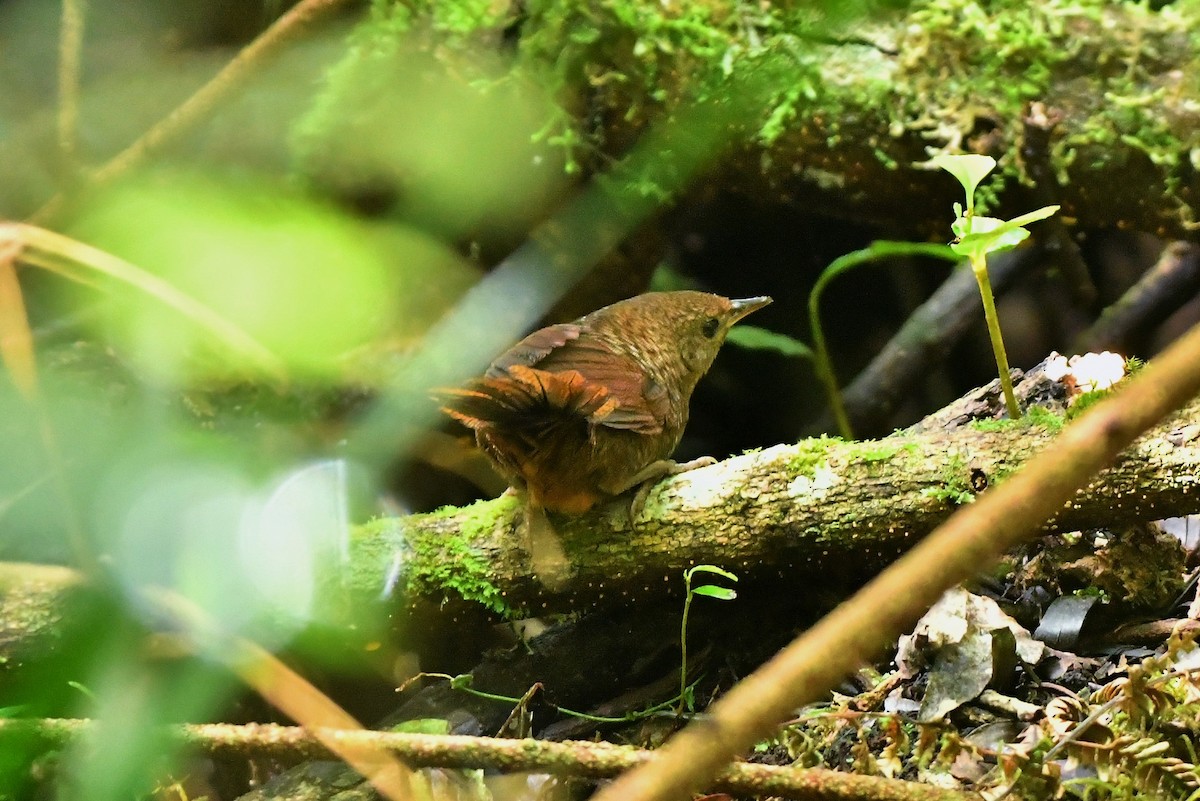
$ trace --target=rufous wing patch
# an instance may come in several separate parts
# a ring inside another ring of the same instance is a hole
[[[579,338],[581,330],[578,325],[567,323],[551,326],[535,331],[513,346],[494,361],[485,374],[485,378],[501,378],[505,376],[509,368],[515,365],[526,367],[536,366],[554,351]]]
[[[601,424],[617,409],[618,404],[605,387],[589,382],[577,371],[551,372],[512,364],[503,376],[483,378],[472,382],[467,388],[443,390],[442,394],[448,401],[442,410],[473,430],[496,425],[521,429],[523,420],[536,421],[551,409],[575,415],[593,424]]]
[[[474,430],[493,425],[520,425],[522,417],[529,418],[546,409],[559,410],[577,415],[593,425],[651,435],[662,433],[670,402],[663,387],[647,376],[631,356],[613,351],[607,344],[572,324],[559,324],[534,332],[497,359],[483,376],[463,388],[438,391],[448,401],[442,411]]]
[[[539,369],[575,371],[582,375],[588,383],[604,387],[617,404],[603,419],[597,419],[592,422],[611,428],[629,430],[650,436],[662,432],[667,409],[664,404],[650,404],[643,391],[646,384],[645,372],[631,356],[614,352],[603,342],[594,338],[581,337],[555,350],[539,363]]]

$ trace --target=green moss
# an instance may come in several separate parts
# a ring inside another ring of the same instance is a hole
[[[514,513],[521,503],[515,496],[505,496],[495,500],[481,501],[463,509],[445,508],[432,513],[426,517],[462,517],[457,532],[440,532],[434,536],[408,539],[416,554],[413,571],[408,577],[414,592],[425,595],[453,592],[465,600],[479,604],[502,617],[511,618],[516,613],[506,602],[500,590],[492,581],[490,565],[486,555],[476,543]]]
[[[989,488],[998,486],[1012,476],[1018,473],[1023,465],[1011,465],[1005,462],[1001,462],[993,465],[991,472],[987,476],[987,483]]]
[[[612,157],[650,123],[691,102],[738,103],[753,111],[735,116],[744,132],[768,143],[804,119],[804,110],[829,93],[821,69],[831,58],[826,45],[834,28],[868,11],[866,4],[807,3],[797,7],[719,2],[646,3],[639,0],[600,0],[588,3],[559,0],[516,5],[477,0],[450,3],[373,0],[369,16],[350,35],[346,57],[327,71],[324,90],[295,131],[294,140],[302,165],[317,157],[347,116],[362,114],[354,102],[364,96],[363,84],[389,80],[388,60],[405,48],[422,50],[466,73],[460,55],[507,63],[508,79],[527,79],[544,87],[560,104],[536,134],[536,140],[565,150],[567,172],[610,167]],[[464,81],[488,80],[487,76],[464,74]],[[888,87],[880,80],[878,97],[884,97]],[[848,51],[864,50],[862,42]]]
[[[1077,418],[1097,403],[1107,397],[1110,393],[1112,389],[1102,389],[1084,393],[1077,398],[1067,411],[1065,417],[1064,422],[1068,422]]]
[[[931,103],[928,110],[941,119],[959,119],[968,126],[972,123],[974,98],[988,98],[988,103],[998,103],[1001,119],[1018,119],[1023,104],[1046,93],[1053,66],[1074,58],[1082,44],[1072,26],[1079,16],[1095,19],[1101,12],[1102,0],[1052,0],[1034,5],[1008,0],[996,0],[985,8],[969,0],[929,0],[913,5],[903,51],[905,64],[914,70],[908,77],[925,84],[911,87],[918,90],[911,98],[919,102],[924,94]]]
[[[874,466],[886,462],[890,462],[898,456],[904,454],[912,453],[917,451],[917,444],[899,437],[845,443],[840,453],[846,461],[862,466],[870,476],[873,472]]]
[[[1031,406],[1026,411],[1024,419],[1035,425],[1039,426],[1052,433],[1056,433],[1061,430],[1065,424],[1067,419],[1064,415],[1040,406]]]
[[[973,420],[968,424],[971,429],[982,432],[994,432],[1018,429],[1024,426],[1023,419],[1014,419],[1006,417],[998,419],[981,419]]]
[[[915,443],[901,441],[878,440],[874,441],[863,441],[849,445],[846,452],[848,458],[855,461],[870,462],[877,462],[890,460],[901,452],[912,453],[916,448]]]
[[[810,438],[796,444],[796,453],[787,461],[786,468],[789,476],[804,476],[812,479],[820,467],[828,463],[831,452],[836,448],[839,458],[851,463],[874,463],[887,461],[902,453],[908,453],[917,450],[915,443],[899,440],[901,439],[852,442],[847,442],[839,437],[823,436],[816,438]]]
[[[1111,603],[1111,598],[1108,592],[1100,587],[1093,586],[1089,586],[1073,591],[1072,595],[1083,598],[1097,598],[1101,603],[1106,604]]]
[[[1051,0],[1033,5],[1015,0],[915,0],[909,3],[847,3],[751,4],[726,0],[656,3],[639,0],[548,0],[523,4],[374,0],[367,20],[349,37],[346,57],[327,72],[325,89],[295,132],[299,152],[312,156],[330,148],[327,132],[360,113],[353,103],[365,82],[394,82],[396,76],[371,59],[407,46],[451,67],[450,71],[472,86],[512,80],[537,83],[557,102],[534,127],[536,141],[561,152],[567,173],[605,172],[649,128],[693,102],[740,106],[728,138],[758,141],[763,173],[793,175],[795,157],[776,161],[771,150],[826,147],[831,155],[805,158],[803,174],[845,174],[840,158],[876,158],[889,169],[907,165],[892,148],[873,141],[851,151],[841,129],[885,128],[897,140],[917,133],[951,153],[983,147],[1000,157],[999,169],[976,193],[980,212],[994,206],[1004,188],[1031,180],[1019,156],[1022,118],[1030,101],[1045,101],[1068,112],[1059,134],[1050,139],[1060,184],[1070,184],[1072,165],[1140,150],[1170,198],[1183,186],[1191,166],[1183,155],[1200,149],[1200,132],[1179,124],[1188,114],[1171,112],[1196,101],[1188,82],[1166,84],[1159,65],[1176,62],[1185,76],[1198,36],[1194,8],[1173,4],[1160,11],[1143,4],[1090,0]],[[682,176],[654,174],[636,187],[649,198],[672,194]],[[473,71],[465,56],[502,65],[498,72]],[[899,32],[898,40],[873,42],[876,30]],[[1179,217],[1190,219],[1190,207],[1179,198]],[[841,36],[839,26],[852,26],[853,35]]]
[[[971,429],[982,432],[997,432],[1027,429],[1032,426],[1039,426],[1051,432],[1058,432],[1065,423],[1063,416],[1058,413],[1040,406],[1030,406],[1026,410],[1024,415],[1018,419],[1007,418],[974,420],[969,423]]]
[[[424,516],[428,519],[453,517],[462,511],[463,507],[448,505],[444,505],[431,512],[425,514]],[[489,501],[478,501],[475,503],[486,503]]]
[[[975,495],[970,485],[968,466],[963,456],[959,454],[952,454],[947,458],[943,473],[944,478],[942,486],[927,488],[922,491],[923,496],[943,501],[957,506],[972,503],[975,499]]]
[[[1195,26],[1187,14],[1161,13],[1135,3],[1115,5],[1105,0],[1052,0],[1032,5],[1014,0],[997,0],[985,6],[971,0],[929,0],[914,4],[900,49],[911,72],[897,80],[904,101],[895,126],[925,131],[934,120],[942,122],[951,151],[967,147],[954,134],[969,134],[978,119],[973,98],[987,98],[988,116],[983,122],[999,121],[988,150],[1001,154],[999,171],[976,197],[986,207],[992,205],[990,194],[1011,181],[1031,182],[1017,156],[1020,128],[1014,122],[1022,118],[1027,102],[1048,99],[1060,108],[1094,104],[1073,98],[1075,91],[1102,92],[1107,101],[1092,113],[1070,115],[1061,136],[1053,137],[1051,159],[1059,168],[1059,184],[1071,183],[1069,168],[1082,153],[1092,160],[1134,149],[1142,151],[1150,163],[1166,170],[1165,191],[1171,195],[1180,184],[1180,156],[1197,146],[1196,131],[1173,131],[1169,106],[1190,101],[1178,95],[1166,99],[1154,65],[1194,51]],[[1113,24],[1114,13],[1126,17],[1121,24]]]
[[[823,435],[820,437],[803,440],[796,445],[796,453],[787,463],[786,468],[790,476],[799,476],[814,477],[818,467],[827,463],[830,450],[835,446],[843,444],[843,440],[839,437],[830,437]]]

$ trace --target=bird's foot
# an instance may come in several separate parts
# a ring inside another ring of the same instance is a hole
[[[636,527],[636,523],[643,511],[651,489],[664,478],[715,464],[717,460],[709,455],[681,463],[670,460],[659,460],[646,467],[633,477],[627,488],[637,487],[629,507],[629,519],[631,527]]]
[[[669,476],[678,474],[692,470],[717,464],[718,460],[711,456],[704,456],[682,463],[673,463],[670,469],[665,475]]]

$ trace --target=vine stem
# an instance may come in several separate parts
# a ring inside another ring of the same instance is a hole
[[[62,5],[59,45],[58,80],[58,110],[56,123],[60,157],[64,174],[68,174],[75,169],[74,159],[76,155],[78,138],[81,55],[84,31],[86,0],[63,0]]]

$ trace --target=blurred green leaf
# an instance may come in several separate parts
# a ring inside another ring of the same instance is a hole
[[[275,356],[235,324],[186,293],[181,292],[160,278],[108,253],[52,231],[22,224],[0,225],[0,240],[19,241],[22,246],[20,260],[82,283],[95,286],[98,277],[106,276],[120,282],[123,288],[143,292],[142,300],[152,299],[201,328],[246,361],[278,378],[282,378],[282,368]]]
[[[727,341],[739,347],[755,350],[762,350],[776,352],[786,356],[793,356],[810,360],[814,357],[812,350],[804,343],[792,337],[760,327],[742,324],[735,327],[728,334]]]
[[[22,248],[18,241],[0,239],[0,355],[15,384],[27,399],[33,399],[37,390],[37,378],[32,337],[20,285],[17,279],[15,262]]]
[[[487,52],[476,48],[444,48],[431,55],[418,36],[408,38],[389,30],[366,47],[351,49],[344,61],[330,71],[322,94],[300,124],[294,138],[301,175],[327,191],[350,197],[365,190],[381,200],[387,212],[449,239],[521,235],[566,183],[561,150],[534,141],[535,135],[560,113],[542,86]]]
[[[392,727],[390,731],[400,733],[446,735],[450,733],[450,726],[447,720],[439,718],[422,718],[404,721]]]
[[[470,274],[443,247],[419,235],[393,233],[387,238],[331,209],[294,194],[247,181],[221,181],[189,173],[162,172],[102,193],[83,209],[74,227],[77,235],[144,268],[156,282],[249,335],[298,377],[335,376],[346,369],[343,360],[352,350],[374,343],[402,326],[406,308],[423,317],[439,306],[437,297],[421,298],[421,288]],[[245,358],[213,343],[174,307],[147,301],[145,294],[114,291],[115,302],[105,307],[100,323],[105,336],[123,345],[148,373],[172,379],[196,374],[221,376],[242,371]]]

